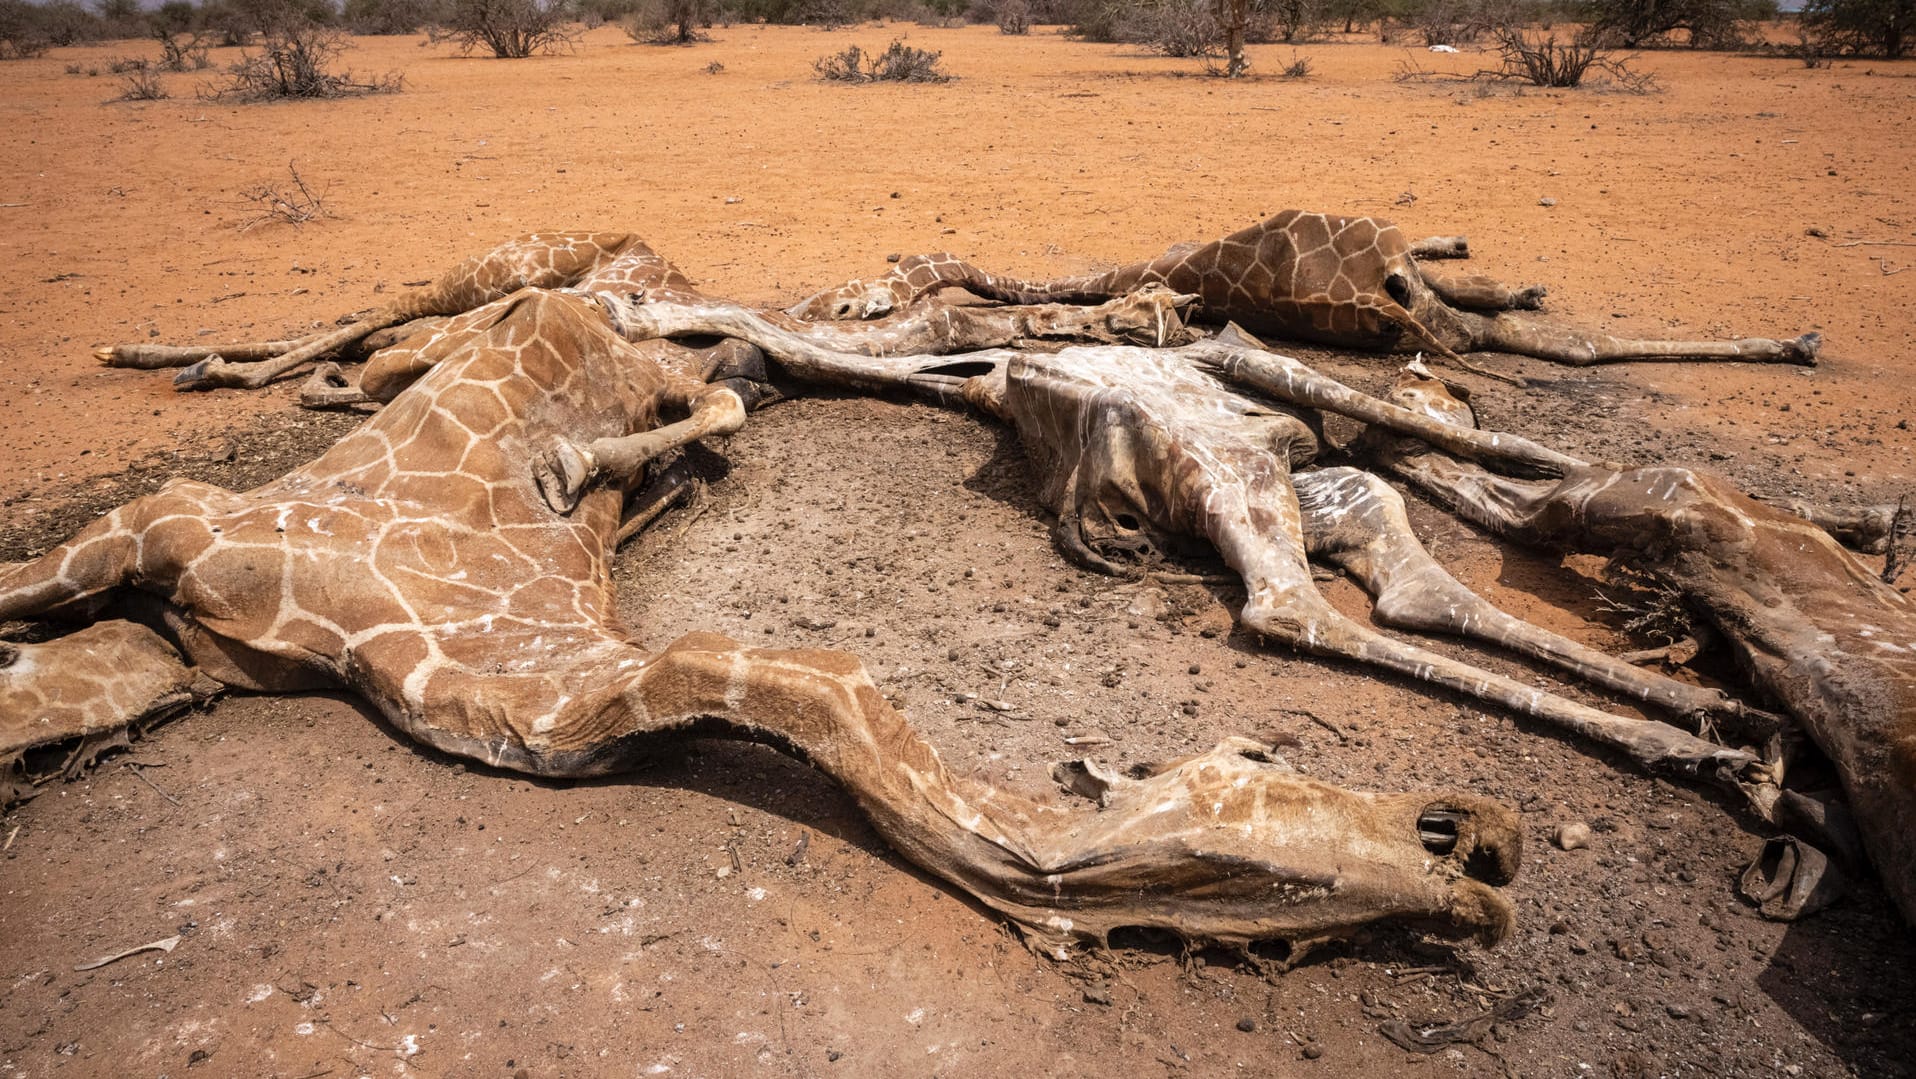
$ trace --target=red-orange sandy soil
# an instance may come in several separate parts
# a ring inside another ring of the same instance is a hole
[[[1240,734],[1295,740],[1285,756],[1306,772],[1358,789],[1471,788],[1521,808],[1526,844],[1513,937],[1488,952],[1386,928],[1317,951],[1288,973],[1144,938],[1064,964],[1030,953],[1007,925],[888,851],[840,789],[763,747],[695,741],[633,775],[583,784],[531,781],[415,748],[348,695],[228,696],[0,818],[0,1079],[48,1075],[420,1076],[1895,1075],[1916,1067],[1916,946],[1867,873],[1835,908],[1792,925],[1761,920],[1733,887],[1766,831],[1739,806],[1517,720],[1366,672],[1272,650],[1233,629],[1234,588],[1125,582],[1079,572],[1055,553],[1015,437],[967,415],[877,399],[822,398],[776,405],[700,459],[710,487],[702,512],[669,517],[620,554],[621,611],[652,648],[699,628],[772,644],[853,649],[951,762],[1037,793],[1071,736],[1102,734],[1107,763],[1165,760]],[[735,26],[689,49],[637,45],[611,27],[586,34],[577,53],[516,62],[461,57],[417,38],[357,39],[345,59],[358,72],[404,71],[403,93],[330,102],[238,106],[195,97],[237,53],[216,49],[212,72],[162,76],[171,99],[121,104],[106,61],[151,43],[68,48],[0,68],[0,561],[36,556],[98,512],[179,474],[245,487],[309,459],[356,418],[300,411],[294,380],[257,392],[174,393],[166,373],[102,369],[90,354],[101,343],[274,338],[332,323],[501,240],[542,227],[636,230],[714,294],[768,306],[884,267],[887,254],[947,249],[992,268],[1038,277],[1132,261],[1294,208],[1389,216],[1413,235],[1467,233],[1481,270],[1545,286],[1562,316],[1637,336],[1826,336],[1821,366],[1637,364],[1578,370],[1494,355],[1484,365],[1533,379],[1522,389],[1467,376],[1486,424],[1604,460],[1712,466],[1763,497],[1890,502],[1915,487],[1916,64],[1657,52],[1638,58],[1661,92],[1549,91],[1391,78],[1402,62],[1467,73],[1489,61],[1357,42],[1303,45],[1309,78],[1279,79],[1289,48],[1253,47],[1254,79],[1203,78],[1197,64],[1037,33],[896,25],[838,31]],[[1509,548],[1418,502],[1412,520],[1452,571],[1510,610],[1613,652],[1638,647],[1596,595],[1596,570]],[[856,87],[815,81],[811,61],[852,42],[877,49],[897,35],[942,53],[951,84]],[[1433,1055],[1408,1054],[1378,1034],[1383,1021],[1466,1019],[1531,986],[1544,1007]],[[255,225],[247,190],[289,182],[289,162],[325,202],[320,220]],[[1307,349],[1298,355],[1372,392],[1390,384],[1390,361]],[[1592,703],[1603,698],[1490,654],[1438,644]],[[79,972],[76,964],[177,933],[179,946]],[[1590,848],[1563,852],[1548,836],[1574,820],[1594,827]],[[1325,583],[1339,605],[1364,611],[1356,587]]]

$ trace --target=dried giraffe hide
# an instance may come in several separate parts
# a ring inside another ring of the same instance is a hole
[[[966,366],[988,370],[965,380],[961,395],[979,409],[1013,421],[1039,467],[1045,500],[1059,514],[1059,546],[1091,567],[1114,568],[1100,550],[1134,551],[1166,532],[1203,536],[1244,578],[1249,598],[1241,617],[1260,633],[1305,650],[1371,663],[1520,711],[1620,749],[1649,768],[1707,775],[1741,791],[1765,820],[1789,811],[1777,764],[1658,723],[1609,715],[1384,637],[1344,619],[1315,593],[1305,560],[1307,552],[1341,565],[1378,597],[1376,616],[1387,624],[1480,637],[1683,717],[1711,722],[1760,741],[1775,733],[1775,718],[1708,691],[1653,675],[1500,613],[1441,570],[1411,535],[1398,496],[1374,478],[1347,468],[1292,475],[1314,452],[1312,434],[1300,421],[1224,389],[1196,373],[1200,369],[1279,401],[1347,416],[1452,452],[1493,460],[1518,471],[1562,477],[1609,472],[1515,436],[1495,434],[1358,393],[1242,336],[1177,348],[1073,347],[1055,353],[981,352],[965,356]],[[735,306],[696,308],[659,304],[621,315],[667,335],[717,331],[753,342],[801,377],[825,374],[838,381],[867,361],[829,354]],[[1885,752],[1873,719],[1843,717],[1866,702],[1840,700],[1819,683],[1785,693],[1780,668],[1799,681],[1818,666],[1814,651],[1799,641],[1792,657],[1758,676],[1810,728],[1851,732],[1829,736],[1837,766],[1849,777],[1852,760]],[[1837,581],[1857,581],[1864,603],[1885,604],[1884,619],[1908,604],[1844,552],[1822,529],[1792,514],[1762,506],[1763,527],[1812,538],[1830,568],[1802,599]],[[1885,779],[1861,779],[1879,793],[1856,802],[1876,832],[1901,836],[1912,785],[1906,770]],[[933,357],[891,357],[872,381],[909,385],[950,364]],[[1776,590],[1759,582],[1788,568],[1759,557],[1738,570],[1746,593]],[[1868,639],[1875,631],[1857,612],[1838,602],[1827,617]],[[1637,514],[1654,513],[1658,497],[1687,489],[1664,483],[1644,492]],[[1878,858],[1886,873],[1907,874],[1897,840]],[[1713,587],[1702,578],[1659,571],[1688,593]],[[1916,651],[1916,635],[1905,645],[1881,639],[1874,646],[1893,666],[1901,648]],[[1614,534],[1638,537],[1641,520],[1619,513]],[[1713,479],[1711,499],[1756,504]],[[1677,533],[1694,509],[1680,498],[1670,509]],[[1721,622],[1749,621],[1751,615],[1724,609]]]
[[[1673,587],[1730,642],[1749,676],[1785,706],[1836,766],[1871,858],[1905,917],[1916,923],[1916,602],[1882,581],[1819,527],[1793,512],[1754,501],[1719,476],[1686,468],[1654,467],[1622,471],[1586,465],[1567,469],[1555,480],[1516,479],[1491,470],[1511,463],[1494,443],[1435,451],[1426,443],[1378,437],[1370,454],[1381,465],[1492,532],[1527,543],[1599,554],[1623,560]],[[1475,416],[1439,382],[1414,369],[1399,381],[1392,398],[1445,424],[1474,429]]]
[[[790,314],[807,319],[871,318],[899,309],[932,292],[952,286],[1008,303],[1097,302],[1153,285],[1198,297],[1196,316],[1210,322],[1234,321],[1256,334],[1365,350],[1428,349],[1443,355],[1482,350],[1514,353],[1577,366],[1628,360],[1724,360],[1813,364],[1821,341],[1814,332],[1789,341],[1748,339],[1726,342],[1680,342],[1623,339],[1578,329],[1523,311],[1541,307],[1542,287],[1510,288],[1482,275],[1447,275],[1428,264],[1434,260],[1467,257],[1468,246],[1460,236],[1410,243],[1394,225],[1378,219],[1289,211],[1209,244],[1179,244],[1155,259],[1098,274],[1033,282],[987,273],[949,255],[913,256],[880,277],[825,290],[790,308]]]
[[[744,422],[740,396],[667,371],[610,329],[602,301],[525,289],[501,302],[382,410],[312,463],[246,494],[180,480],[109,514],[40,559],[0,567],[0,622],[69,610],[130,589],[158,603],[162,627],[198,673],[225,685],[275,691],[338,683],[359,692],[397,729],[448,752],[541,775],[584,776],[617,770],[643,758],[660,735],[716,732],[791,749],[841,782],[898,851],[1016,921],[1050,951],[1130,925],[1166,929],[1195,941],[1312,940],[1388,917],[1494,943],[1509,930],[1512,910],[1496,889],[1516,872],[1521,836],[1512,811],[1474,795],[1357,794],[1296,774],[1259,745],[1237,738],[1143,778],[1117,778],[1087,764],[1064,769],[1059,778],[1097,803],[1049,804],[951,772],[882,697],[856,658],[839,652],[756,650],[712,634],[691,634],[654,655],[638,649],[614,616],[610,567],[624,499],[650,455]],[[113,656],[91,661],[54,645],[16,645],[0,678],[10,692],[82,705],[48,722],[23,711],[0,715],[0,760],[12,762],[37,744],[125,727],[143,701],[101,691],[119,667]],[[562,511],[554,508],[548,468],[560,445],[594,447],[601,466]],[[166,647],[154,630],[121,623],[146,648]],[[661,427],[662,410],[690,414]],[[173,682],[193,673],[175,659]]]
[[[313,408],[386,401],[445,354],[463,347],[473,326],[489,323],[488,306],[531,288],[689,304],[712,302],[683,273],[631,233],[532,233],[460,262],[431,283],[338,328],[295,339],[181,347],[142,343],[99,348],[94,355],[106,367],[183,368],[174,378],[177,389],[257,388],[335,353],[353,349],[370,356],[356,387],[331,363],[323,363],[304,388],[301,400]],[[962,307],[933,303],[902,304],[893,317],[869,324],[806,324],[771,312],[767,317],[833,351],[873,355],[943,354],[1046,338],[1089,339],[1163,345],[1182,340],[1182,323],[1163,318],[1163,305],[1124,295],[1090,309],[1078,304],[1045,304],[1016,307]],[[751,408],[767,399],[762,355],[749,346],[728,338],[696,345],[628,334],[653,362],[682,377],[731,386]]]
[[[1773,719],[1714,694],[1643,672],[1503,615],[1447,575],[1414,540],[1393,491],[1350,469],[1290,475],[1314,450],[1305,424],[1215,385],[1192,365],[1300,406],[1339,412],[1461,453],[1487,452],[1530,471],[1561,476],[1584,462],[1504,435],[1499,440],[1365,397],[1247,342],[1203,343],[1180,350],[1070,349],[1053,357],[992,350],[943,359],[898,353],[930,337],[935,352],[1033,336],[1139,337],[1161,344],[1179,336],[1175,308],[1193,298],[1162,293],[1119,299],[1100,312],[950,309],[922,298],[884,324],[812,325],[707,301],[646,249],[614,281],[567,275],[563,293],[513,291],[452,317],[403,323],[406,310],[367,320],[400,328],[348,333],[382,346],[352,393],[407,409],[411,383],[453,396],[476,355],[541,341],[545,317],[515,314],[523,304],[597,321],[600,337],[628,343],[614,364],[655,372],[664,382],[654,401],[693,415],[656,431],[644,409],[610,408],[628,419],[619,433],[537,419],[546,436],[520,462],[546,512],[578,518],[608,487],[624,493],[652,460],[672,447],[743,423],[744,405],[764,400],[760,368],[714,360],[720,350],[762,362],[761,348],[792,378],[869,391],[902,388],[945,401],[965,400],[1016,423],[1041,465],[1064,549],[1085,563],[1111,569],[1110,554],[1153,545],[1171,531],[1209,538],[1247,581],[1246,624],[1303,649],[1366,661],[1516,709],[1623,748],[1647,766],[1703,773],[1743,790],[1766,817],[1778,797],[1773,767],[1749,752],[1716,745],[1661,724],[1609,715],[1392,640],[1338,616],[1311,587],[1306,553],[1342,566],[1378,597],[1377,618],[1387,624],[1471,634],[1515,649],[1685,718],[1760,736]],[[1339,877],[1286,914],[1206,911],[1178,908],[1141,922],[1133,904],[1090,887],[1084,896],[1035,897],[1010,880],[1045,859],[1027,844],[1021,867],[984,874],[943,846],[917,848],[881,822],[885,809],[808,744],[777,730],[850,785],[893,844],[1040,934],[1102,936],[1117,925],[1160,924],[1198,938],[1312,937],[1384,915],[1437,916],[1486,937],[1500,933],[1494,891],[1457,874],[1500,882],[1515,866],[1514,834],[1494,804],[1426,799],[1408,830],[1444,885],[1409,887],[1389,869],[1369,883]],[[461,732],[473,719],[456,715],[448,728],[434,717],[394,721],[424,740],[516,767],[570,775],[611,767],[649,727],[581,738],[566,756],[524,723],[475,745]],[[1064,776],[1112,808],[1162,806],[1163,775],[1232,778],[1252,748],[1230,743],[1147,781],[1144,790],[1084,765]],[[194,659],[230,685],[303,683],[254,676],[265,663],[231,638],[211,645],[201,616],[171,599],[170,622]],[[271,378],[322,354],[309,340],[224,350],[263,358],[242,380]],[[984,801],[1019,807],[999,830],[1042,829],[1053,819],[998,791]],[[209,349],[152,361],[204,362]],[[700,352],[663,341],[669,336],[708,343]],[[1139,861],[1125,871],[1179,874]],[[429,292],[455,293],[455,272]],[[1253,818],[1276,825],[1301,809]],[[598,339],[575,324],[567,332],[588,343]],[[413,629],[424,634],[438,623],[421,615]],[[1353,838],[1369,826],[1344,821]]]

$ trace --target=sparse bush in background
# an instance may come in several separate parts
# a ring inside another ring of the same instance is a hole
[[[1844,54],[1875,55],[1897,60],[1910,51],[1912,34],[1916,32],[1916,0],[1808,0],[1800,16],[1806,39],[1821,54]]]
[[[1216,56],[1223,47],[1224,30],[1210,6],[1191,0],[1157,0],[1137,8],[1133,32],[1138,35],[1138,43],[1155,52],[1174,58]]]
[[[1280,72],[1280,76],[1285,79],[1298,80],[1307,78],[1311,75],[1313,70],[1312,61],[1307,57],[1301,56],[1293,50],[1291,62]]]
[[[122,78],[122,91],[112,102],[163,100],[171,96],[160,81],[157,70],[148,66],[142,66],[125,73]]]
[[[643,0],[636,12],[631,15],[625,25],[626,32],[634,40],[644,43],[664,45],[688,45],[707,39],[698,30],[699,25],[710,25],[709,0]]]
[[[1257,43],[1276,41],[1289,44],[1308,40],[1316,35],[1323,16],[1319,0],[1262,0],[1246,23],[1248,40]],[[1222,0],[1228,4],[1233,0]]]
[[[905,45],[902,39],[893,41],[882,54],[868,54],[855,44],[839,52],[820,57],[814,63],[814,71],[820,79],[862,83],[888,81],[923,83],[949,81],[954,77],[941,68],[941,52],[920,49]]]
[[[416,33],[428,26],[445,22],[449,17],[449,7],[441,0],[346,0],[341,13],[342,21],[352,33],[364,35],[404,35]]]
[[[403,77],[394,72],[365,81],[356,81],[350,72],[334,73],[329,68],[347,46],[340,31],[307,24],[272,30],[263,36],[258,51],[246,54],[228,69],[227,85],[202,95],[212,99],[251,102],[307,98],[336,98],[366,94],[398,92],[403,86]]]
[[[20,0],[0,0],[0,60],[30,58],[42,55],[52,43],[43,28],[40,10]]]
[[[102,31],[100,20],[74,0],[53,0],[38,8],[38,18],[41,31],[52,46],[64,47],[99,39]]]
[[[103,40],[122,40],[144,36],[147,32],[147,22],[138,0],[97,0],[99,33],[99,38]]]
[[[995,6],[995,22],[1001,32],[1007,35],[1028,35],[1031,23],[1030,5],[1024,0],[998,0]]]
[[[151,36],[161,45],[162,55],[158,65],[164,70],[178,72],[202,70],[210,66],[207,46],[202,43],[202,34],[195,28],[199,13],[188,0],[168,0],[151,14]]]
[[[1775,0],[1587,0],[1574,12],[1585,21],[1594,40],[1628,49],[1674,42],[1678,34],[1684,35],[1689,46],[1703,48],[1736,48],[1754,36],[1758,21],[1776,16]]]
[[[566,25],[566,0],[452,0],[452,10],[444,36],[469,53],[482,46],[497,58],[526,58],[537,52],[568,51],[576,45],[576,33]]]
[[[1473,42],[1481,38],[1493,25],[1493,16],[1483,5],[1472,0],[1427,0],[1411,10],[1406,19],[1409,28],[1417,32],[1425,45],[1454,45]]]
[[[1545,88],[1572,88],[1582,85],[1588,74],[1601,71],[1622,87],[1635,92],[1646,93],[1655,89],[1654,76],[1629,69],[1627,57],[1615,57],[1598,45],[1594,34],[1586,30],[1570,40],[1560,42],[1555,34],[1534,35],[1514,28],[1499,28],[1494,32],[1500,63],[1499,69],[1479,72],[1477,78],[1519,82]]]

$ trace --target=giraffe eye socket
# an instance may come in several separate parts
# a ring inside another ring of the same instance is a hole
[[[1404,307],[1410,307],[1411,293],[1407,278],[1402,273],[1392,273],[1385,280],[1385,291],[1395,302]]]

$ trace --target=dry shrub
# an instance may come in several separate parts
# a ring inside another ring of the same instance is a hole
[[[0,0],[0,60],[33,58],[44,54],[52,43],[42,27],[41,10],[20,0]]]
[[[329,68],[347,46],[341,32],[308,24],[288,24],[264,33],[259,51],[246,54],[228,69],[228,85],[201,93],[209,100],[232,100],[246,103],[292,99],[320,99],[397,92],[403,88],[403,77],[395,71],[366,81],[356,81],[350,72],[334,73]]]
[[[1654,75],[1633,70],[1628,65],[1630,57],[1615,57],[1596,44],[1593,36],[1586,33],[1560,43],[1555,34],[1534,37],[1519,29],[1500,27],[1494,33],[1500,64],[1499,69],[1479,71],[1474,78],[1502,81],[1513,81],[1546,88],[1574,88],[1583,84],[1587,76],[1594,72],[1604,73],[1617,85],[1632,92],[1647,93],[1656,90]]]
[[[921,49],[905,45],[902,39],[895,39],[882,54],[868,54],[855,44],[839,52],[822,56],[814,62],[815,73],[822,80],[862,83],[891,81],[917,83],[948,82],[954,77],[941,68],[941,52]]]
[[[498,58],[525,58],[539,52],[569,51],[576,47],[577,33],[566,24],[567,6],[564,0],[454,0],[450,21],[445,29],[434,33],[433,40],[451,40],[467,54],[482,46]]]
[[[166,100],[170,95],[161,82],[156,68],[144,65],[125,72],[122,79],[122,92],[110,102]]]
[[[996,16],[995,21],[1002,34],[1009,35],[1024,35],[1029,33],[1031,21],[1029,4],[1024,0],[1001,0],[996,6]]]
[[[254,212],[239,228],[243,233],[261,225],[279,222],[298,228],[305,223],[329,215],[321,196],[313,191],[297,170],[296,164],[289,163],[290,183],[260,183],[241,191],[241,201]]]
[[[625,32],[636,42],[661,45],[688,45],[710,39],[696,29],[701,23],[709,25],[710,20],[708,0],[643,0],[624,24]]]
[[[1291,62],[1279,72],[1283,79],[1299,80],[1307,78],[1313,73],[1312,61],[1307,57],[1301,56],[1293,49]]]
[[[162,47],[162,57],[158,64],[164,70],[178,72],[205,70],[211,66],[207,48],[198,33],[168,33],[156,30],[156,37]]]

